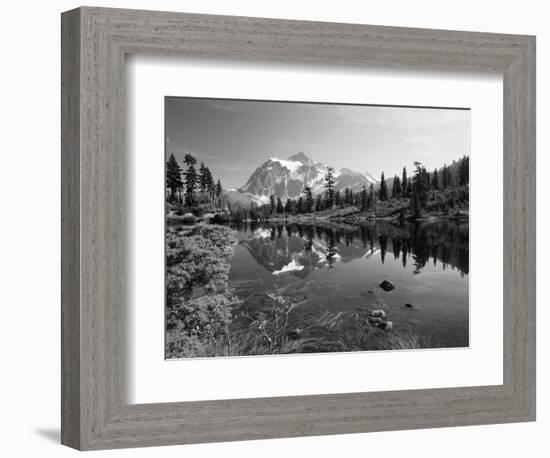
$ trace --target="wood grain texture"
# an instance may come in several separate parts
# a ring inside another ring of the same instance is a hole
[[[535,416],[535,38],[526,36],[250,18],[95,8],[84,8],[62,14],[62,164],[63,174],[62,217],[62,313],[63,443],[79,450],[377,431],[534,420]],[[465,70],[503,73],[504,83],[504,385],[493,386],[178,403],[129,405],[125,397],[126,229],[126,196],[125,99],[124,58],[128,53],[171,54],[184,56],[308,64],[400,67],[456,71]]]

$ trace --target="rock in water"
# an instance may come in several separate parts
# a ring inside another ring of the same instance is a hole
[[[384,280],[379,286],[385,291],[387,292],[393,290],[395,287],[390,281],[386,280]]]
[[[385,318],[386,318],[386,314],[384,310],[380,309],[376,310],[372,310],[369,315],[372,317]]]
[[[405,307],[409,308],[413,308],[413,305],[409,303],[407,303],[406,302]]]

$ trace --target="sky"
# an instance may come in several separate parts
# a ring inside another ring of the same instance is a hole
[[[211,170],[215,179],[220,178],[225,189],[239,188],[245,184],[254,170],[271,157],[286,158],[301,151],[315,161],[339,169],[343,167],[362,172],[367,171],[378,178],[384,171],[386,178],[401,173],[404,165],[410,172],[416,160],[431,170],[470,153],[470,110],[460,109],[356,105],[255,101],[177,97],[165,97],[166,155],[174,154],[180,163],[186,153],[194,154],[199,164],[202,160]]]

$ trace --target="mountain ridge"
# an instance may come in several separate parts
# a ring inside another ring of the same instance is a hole
[[[285,159],[281,159],[275,156],[271,157],[257,168],[251,175],[244,186],[233,191],[249,197],[252,202],[264,203],[272,195],[284,201],[288,199],[297,199],[303,192],[306,186],[311,187],[314,195],[318,194],[324,191],[325,178],[329,167],[320,162],[316,162],[303,152],[298,152]],[[354,191],[360,191],[364,186],[377,185],[379,181],[368,172],[355,171],[348,168],[333,169],[333,174],[335,181],[334,190],[343,192],[346,187]]]

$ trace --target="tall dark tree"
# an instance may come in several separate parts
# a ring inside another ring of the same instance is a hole
[[[270,214],[274,214],[276,210],[276,200],[274,195],[272,193],[269,198],[269,210]]]
[[[280,198],[277,198],[276,210],[278,214],[284,213],[283,212],[284,208],[282,202]]]
[[[368,197],[367,190],[365,186],[363,186],[363,187],[360,194],[361,210],[361,211],[365,211],[367,209],[368,203]]]
[[[412,198],[415,202],[411,202],[412,210],[414,215],[418,217],[420,209],[424,208],[427,198],[427,193],[429,189],[429,180],[427,172],[420,162],[415,162],[415,173],[412,179],[413,184],[412,189],[413,194]]]
[[[339,190],[336,190],[334,193],[334,205],[337,207],[339,207],[341,203],[341,196]]]
[[[352,189],[350,189],[349,192],[349,205],[353,205],[354,203],[355,197]]]
[[[204,162],[201,162],[199,169],[199,175],[198,179],[199,187],[200,192],[204,195],[206,195],[207,191],[207,170],[205,166]]]
[[[374,187],[372,183],[370,183],[369,190],[369,198],[368,196],[369,203],[368,205],[370,210],[372,211],[374,210],[375,200],[374,191]]]
[[[458,167],[458,185],[460,186],[464,186],[468,184],[469,184],[469,158],[468,156],[464,156],[460,161]]]
[[[402,193],[401,186],[401,181],[399,177],[400,176],[395,175],[393,183],[392,196],[392,197],[396,198],[400,197]]]
[[[344,203],[347,205],[351,205],[352,203],[350,197],[350,191],[349,187],[346,187],[344,191]]]
[[[437,168],[436,168],[432,174],[432,188],[436,190],[440,189],[439,188],[439,176]]]
[[[296,212],[299,214],[303,213],[306,211],[304,207],[304,199],[300,196],[297,202],[296,207]]]
[[[166,167],[166,185],[169,190],[170,188],[170,194],[169,198],[170,202],[174,202],[176,199],[178,193],[181,189],[183,185],[182,177],[181,175],[182,171],[178,163],[173,154],[171,154],[167,162]]]
[[[407,176],[406,167],[403,167],[401,184],[402,192],[403,197],[406,197],[408,192],[408,181]]]
[[[323,210],[323,200],[321,194],[318,194],[315,200],[315,211],[318,212]]]
[[[387,188],[385,179],[384,172],[382,172],[381,177],[379,192],[379,200],[382,201],[386,201],[388,197],[387,192]]]
[[[334,190],[335,180],[333,175],[334,169],[331,167],[327,167],[327,172],[324,180],[325,182],[324,186],[326,193],[326,208],[332,208],[334,204]]]
[[[304,212],[309,213],[313,211],[314,211],[314,202],[312,194],[312,190],[310,186],[305,186],[303,191],[304,203]]]
[[[186,154],[184,157],[184,163],[186,164],[187,168],[184,174],[185,178],[185,204],[188,206],[194,206],[196,202],[195,199],[195,191],[197,183],[197,173],[195,168],[196,160],[191,154]]]
[[[216,186],[215,193],[217,198],[219,199],[221,196],[223,192],[222,184],[220,179],[219,178],[216,184]]]

